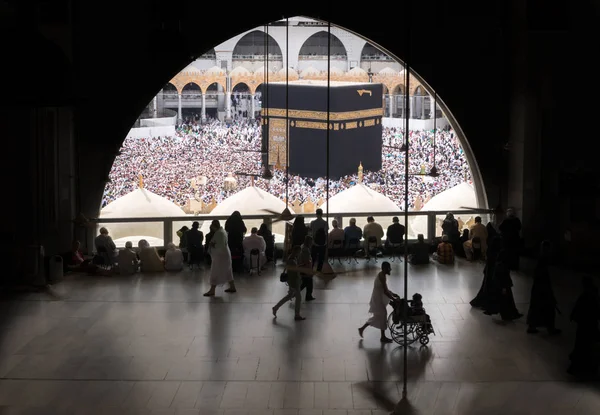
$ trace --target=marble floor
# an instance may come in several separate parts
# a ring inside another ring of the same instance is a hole
[[[366,320],[372,283],[380,264],[334,265],[349,270],[326,285],[317,278],[314,302],[302,305],[306,321],[294,322],[292,308],[285,305],[274,320],[270,308],[286,293],[286,286],[277,279],[282,268],[264,270],[261,276],[236,275],[238,292],[230,295],[219,289],[214,299],[201,296],[207,288],[207,274],[203,269],[172,274],[101,277],[68,276],[49,293],[33,293],[0,302],[0,414],[94,414],[350,415],[411,414],[561,414],[600,414],[600,384],[576,382],[565,373],[575,328],[566,320],[577,294],[578,280],[563,274],[554,276],[555,288],[563,314],[559,318],[560,336],[526,335],[524,319],[508,325],[471,308],[468,302],[480,287],[483,264],[459,261],[454,265],[409,266],[409,294],[420,291],[437,332],[427,347],[407,348],[407,400],[400,401],[403,388],[403,349],[396,344],[380,345],[378,330],[366,329],[364,339],[359,338],[356,328]],[[513,273],[515,297],[521,312],[526,312],[531,279],[525,272]],[[395,262],[389,284],[392,290],[403,293],[403,264]]]

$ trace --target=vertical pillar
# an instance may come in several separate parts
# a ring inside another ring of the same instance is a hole
[[[415,101],[414,96],[410,96],[409,98],[410,102],[410,106],[409,110],[410,110],[409,118],[414,119],[415,117],[415,109],[416,111],[415,105]]]
[[[425,96],[421,96],[417,99],[420,99],[421,119],[424,119],[425,117],[425,107],[424,102]]]
[[[178,91],[178,124],[181,124],[182,122],[182,96],[181,92]]]
[[[228,91],[226,93],[226,119],[229,120],[231,119],[231,93],[232,92]]]
[[[433,96],[430,96],[430,109],[431,119],[436,118],[436,104],[435,100]]]
[[[389,113],[390,118],[393,118],[394,116],[395,107],[394,103],[395,104],[394,100],[395,98],[394,94],[390,93],[389,96],[389,107],[390,115]]]
[[[153,99],[153,117],[156,118],[158,117],[158,96],[156,95]]]
[[[255,95],[253,92],[251,95],[251,117],[250,117],[253,121],[255,118]]]
[[[201,121],[204,123],[206,120],[206,100],[205,102],[206,95],[204,91],[202,91],[202,100],[201,117]]]

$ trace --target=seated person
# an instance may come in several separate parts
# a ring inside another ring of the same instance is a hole
[[[454,264],[454,253],[452,245],[449,241],[448,235],[442,235],[442,242],[438,244],[436,251],[433,255],[433,259],[437,261],[442,264]]]
[[[170,271],[180,271],[183,269],[183,265],[184,259],[182,250],[176,247],[174,243],[167,243],[167,249],[165,253],[164,262],[164,266],[165,270]]]
[[[362,229],[356,225],[356,219],[352,217],[349,221],[349,225],[344,230],[344,248],[359,249],[360,247],[360,240],[362,239],[363,233]],[[356,241],[356,245],[354,246],[351,241]]]
[[[385,245],[388,250],[391,246],[391,244],[395,245],[402,244],[404,240],[405,232],[405,226],[399,223],[399,217],[393,217],[392,224],[388,226],[386,234],[386,240]]]
[[[425,243],[423,234],[418,234],[417,238],[417,242],[413,243],[410,247],[410,254],[408,259],[411,264],[415,265],[428,264],[429,262],[429,244]]]
[[[334,219],[332,222],[332,228],[328,236],[328,248],[330,249],[334,247],[333,244],[334,241],[341,241],[341,245],[336,246],[341,249],[344,245],[345,235],[345,231],[339,228],[338,221]],[[356,228],[359,229],[361,228]]]
[[[275,240],[273,235],[271,231],[266,223],[262,223],[256,235],[262,236],[265,241],[266,245],[265,254],[268,261],[275,261]]]
[[[139,243],[140,250],[139,254],[141,265],[141,272],[157,272],[164,271],[164,267],[163,260],[159,255],[155,247],[151,247],[146,240],[142,239]]]
[[[374,217],[370,216],[367,219],[367,223],[364,227],[363,231],[364,243],[364,247],[365,253],[368,257],[372,252],[368,251],[378,250],[382,245],[381,240],[384,236],[384,232],[382,226],[376,222],[375,223]],[[369,238],[374,237],[376,241],[376,248],[371,247],[369,250]]]
[[[474,249],[473,244],[474,240],[479,243],[479,250],[481,257],[480,259],[485,259],[485,256],[487,249],[488,229],[482,223],[481,217],[475,217],[475,223],[471,227],[469,233],[469,240],[465,241],[463,245],[467,260],[471,261],[473,258]]]
[[[129,275],[133,274],[138,270],[139,264],[139,260],[137,254],[133,249],[132,242],[128,240],[125,245],[125,249],[119,251],[118,260],[118,267],[120,274],[125,275]]]
[[[251,269],[251,257],[250,253],[253,249],[257,249],[259,251],[259,255],[258,264],[260,268],[264,267],[267,261],[265,252],[266,250],[266,242],[262,236],[257,235],[258,230],[256,227],[252,227],[250,235],[245,237],[242,242],[244,259],[244,265],[247,269]],[[257,259],[252,259],[255,261]]]
[[[116,262],[118,255],[118,251],[114,242],[110,236],[108,231],[106,227],[101,227],[99,231],[99,235],[95,238],[94,243],[97,251],[105,251],[108,255],[108,259],[111,261],[110,266]]]
[[[83,272],[91,274],[96,274],[100,269],[88,259],[85,259],[81,250],[80,249],[80,241],[74,240],[72,246],[71,251],[63,257],[64,263],[64,270],[74,272]]]
[[[431,321],[430,317],[426,312],[423,306],[422,295],[418,293],[416,293],[412,296],[412,300],[409,300],[410,309],[409,310],[411,316],[425,316],[426,318],[428,333],[431,329]],[[424,323],[421,327],[425,327]]]

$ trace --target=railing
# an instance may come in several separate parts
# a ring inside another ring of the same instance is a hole
[[[206,221],[219,220],[222,226],[229,215],[188,215],[176,217],[109,218],[100,218],[93,220],[96,226],[96,232],[92,235],[88,235],[87,247],[92,247],[94,235],[98,234],[99,227],[106,226],[114,239],[130,239],[135,243],[135,237],[152,237],[162,242],[162,248],[170,242],[178,241],[176,233],[184,224],[190,228],[192,222],[199,221],[201,228]],[[441,223],[448,212],[453,213],[458,220],[463,223],[462,229],[468,228],[469,221],[473,221],[476,216],[481,216],[483,225],[489,222],[495,223],[495,218],[491,211],[486,209],[471,209],[467,210],[441,211],[418,211],[408,212],[408,224],[407,241],[415,241],[418,234],[423,234],[426,241],[431,241],[435,238],[441,236]],[[392,217],[396,216],[400,219],[400,224],[405,225],[404,212],[354,212],[334,213],[330,212],[327,219],[330,224],[333,219],[337,220],[340,228],[347,226],[350,218],[355,218],[358,226],[362,228],[366,221],[367,216],[373,216],[378,223],[385,229],[392,223]],[[269,223],[277,217],[273,215],[242,215],[249,231],[252,226],[260,226],[261,222]],[[110,229],[127,226],[131,229],[137,226],[137,230],[130,230],[130,235],[122,235]],[[303,215],[307,224],[317,215],[313,213],[300,213],[296,215]],[[273,228],[273,232],[280,235],[278,243],[283,241],[283,231],[278,232]],[[283,221],[271,225],[283,228]]]

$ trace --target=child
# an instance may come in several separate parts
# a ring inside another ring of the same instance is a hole
[[[423,306],[422,295],[418,293],[416,293],[412,296],[412,300],[409,300],[410,308],[410,316],[419,316],[424,315],[426,318],[426,322],[422,326],[426,333],[432,332],[432,328],[430,316],[426,312]]]

